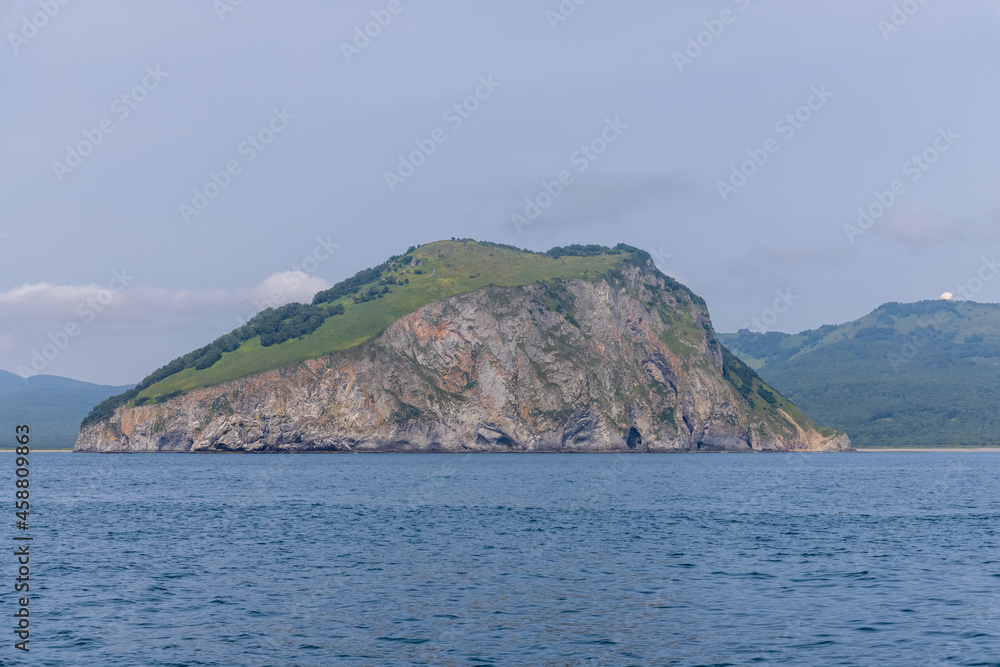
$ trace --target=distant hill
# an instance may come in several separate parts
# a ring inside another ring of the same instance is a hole
[[[743,330],[735,334],[719,334],[720,340],[771,384],[822,425],[845,430],[856,447],[942,446],[995,446],[1000,444],[1000,414],[997,409],[997,397],[1000,386],[1000,305],[936,300],[908,304],[888,303],[856,321],[837,326],[830,325],[792,335],[775,332],[761,334]]]
[[[14,445],[15,426],[25,423],[31,427],[31,446],[37,448],[59,448],[72,449],[82,420],[94,405],[131,387],[98,385],[57,376],[39,375],[24,380],[18,375],[0,370],[0,445],[7,447]]]

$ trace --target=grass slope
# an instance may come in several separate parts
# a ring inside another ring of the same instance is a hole
[[[747,400],[756,418],[770,420],[777,418],[786,421],[785,415],[804,430],[813,429],[828,437],[841,433],[835,429],[822,426],[807,417],[794,403],[768,384],[751,368],[723,345],[723,373],[726,380],[737,392]]]
[[[1000,383],[1000,305],[965,302],[927,301],[913,304],[887,303],[861,319],[838,326],[830,325],[793,335],[778,333],[757,334],[744,330],[736,334],[720,334],[720,340],[759,372],[762,377],[822,424],[845,430],[857,447],[991,446],[1000,443],[1000,419],[993,398]]]
[[[387,288],[388,292],[374,300],[356,304],[351,296],[343,296],[327,305],[343,304],[345,314],[332,317],[311,334],[265,348],[257,338],[248,341],[207,369],[188,368],[144,389],[136,399],[154,401],[170,395],[216,384],[351,348],[377,335],[396,320],[436,300],[480,289],[489,285],[518,286],[558,278],[595,278],[614,268],[626,258],[628,254],[603,254],[592,256],[565,256],[556,258],[466,240],[436,242],[421,247],[408,254],[414,261],[383,271],[379,278],[367,284]],[[393,276],[398,284],[387,284],[382,280]]]

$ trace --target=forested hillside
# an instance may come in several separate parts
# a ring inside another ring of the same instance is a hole
[[[996,406],[1000,377],[1000,305],[936,300],[909,304],[887,303],[859,320],[838,326],[830,325],[792,335],[774,332],[761,334],[743,330],[735,334],[720,334],[720,340],[755,369],[767,381],[822,425],[845,430],[856,446],[902,447],[907,446],[988,446],[1000,444],[1000,418]]]

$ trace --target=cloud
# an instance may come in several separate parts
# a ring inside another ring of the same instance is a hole
[[[273,274],[263,281],[260,285],[240,293],[244,300],[259,301],[303,302],[308,303],[317,292],[327,289],[332,286],[325,280],[315,276],[311,276],[301,271],[286,271]]]
[[[61,285],[54,285],[44,282],[35,284],[24,284],[20,287],[14,288],[0,294],[0,307],[32,304],[44,307],[51,306],[56,304],[84,299],[89,295],[95,295],[102,289],[98,284],[92,284],[79,286]]]
[[[255,312],[269,306],[277,306],[292,302],[310,302],[315,292],[331,287],[327,281],[300,271],[286,271],[272,274],[256,286],[233,291],[221,290],[173,290],[139,285],[131,289],[114,280],[105,287],[97,284],[75,285],[54,285],[49,283],[25,284],[0,293],[0,318],[7,320],[41,319],[66,320],[77,319],[92,311],[100,313],[102,318],[123,319],[147,319],[163,313],[186,313],[195,315],[223,311],[242,312]]]

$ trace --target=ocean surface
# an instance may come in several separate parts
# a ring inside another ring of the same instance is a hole
[[[1000,665],[1000,453],[905,453],[746,455],[116,455],[36,453],[31,456],[31,653],[13,648],[14,508],[9,501],[0,568],[4,605],[0,663],[79,666],[332,665]],[[0,494],[14,500],[14,454],[1,455]]]

